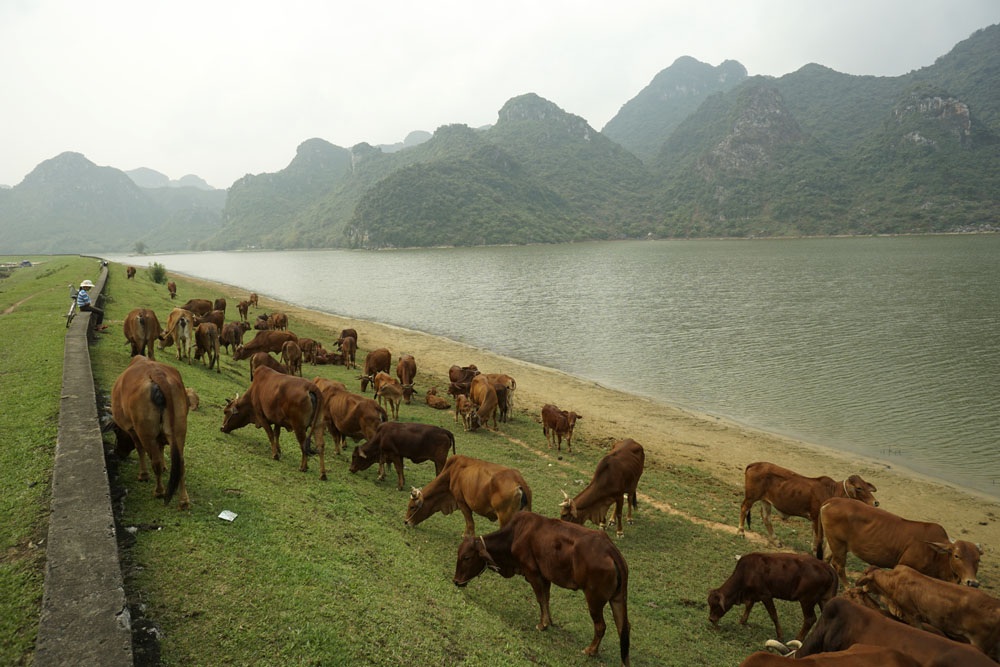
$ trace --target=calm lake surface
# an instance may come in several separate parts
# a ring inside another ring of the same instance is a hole
[[[309,308],[424,331],[590,379],[603,385],[834,448],[865,454],[998,497],[1000,489],[1000,236],[936,236],[850,239],[656,241],[366,252],[341,250],[160,255],[152,259],[175,271],[241,287]],[[115,261],[136,263],[137,257],[111,257]]]

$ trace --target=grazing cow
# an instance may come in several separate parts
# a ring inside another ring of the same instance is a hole
[[[250,305],[252,305],[256,310],[258,307],[258,296],[256,292],[251,292],[247,300]]]
[[[381,383],[377,388],[375,392],[375,397],[383,408],[387,406],[393,420],[399,420],[399,406],[404,394],[404,390],[400,384],[394,379],[389,378],[389,381]]]
[[[325,479],[325,450],[324,429],[329,430],[334,441],[335,453],[339,455],[347,437],[355,441],[363,439],[369,440],[374,437],[379,424],[387,421],[387,415],[375,400],[352,393],[341,383],[318,377],[313,380],[323,393],[324,403],[324,417],[317,434],[318,449],[321,467],[321,479]]]
[[[224,325],[220,334],[220,345],[226,348],[231,355],[235,352],[235,348],[243,344],[243,337],[245,333],[249,328],[249,324],[243,321],[237,322],[229,322]]]
[[[434,462],[436,476],[440,474],[447,460],[449,449],[454,453],[455,449],[454,435],[446,429],[431,425],[419,423],[386,422],[378,426],[375,436],[353,449],[350,469],[351,474],[369,468],[375,462],[379,463],[379,481],[385,478],[384,464],[392,463],[397,473],[397,490],[404,490],[404,474],[403,459],[408,458],[416,464],[430,460]]]
[[[197,411],[200,405],[200,398],[196,391],[192,388],[186,388],[186,392],[188,399],[188,411]]]
[[[221,332],[225,325],[225,314],[224,310],[211,310],[208,314],[201,316],[195,316],[195,324],[198,325],[206,322],[210,322],[216,325],[217,329]]]
[[[167,289],[171,299],[176,299],[176,293],[177,289],[175,281],[167,281]]]
[[[310,363],[315,366],[316,362],[316,354],[318,351],[322,351],[321,345],[315,340],[310,338],[304,338],[300,337],[297,342],[301,352],[303,363]]]
[[[341,362],[347,369],[356,369],[356,362],[357,344],[356,339],[352,336],[347,336],[337,341],[342,357]]]
[[[403,391],[402,396],[403,402],[408,405],[411,403],[412,396],[415,392],[413,385],[417,369],[414,356],[408,354],[400,355],[396,368],[396,374]]]
[[[136,274],[136,268],[133,266],[127,266],[126,271],[127,279],[134,279],[134,278]]]
[[[499,420],[504,423],[508,422],[511,411],[513,407],[513,398],[516,387],[516,381],[510,376],[506,374],[499,374],[492,373],[484,375],[493,384],[498,396],[498,404]]]
[[[263,366],[257,368],[249,389],[244,394],[229,401],[224,410],[224,419],[221,431],[226,434],[252,423],[266,431],[270,443],[273,460],[280,459],[279,435],[282,427],[294,433],[299,443],[301,454],[300,471],[307,472],[309,448],[313,434],[323,420],[323,397],[318,387],[312,382],[299,377],[282,374]]]
[[[834,497],[855,499],[872,506],[879,506],[873,494],[877,488],[855,474],[839,482],[825,476],[809,478],[769,462],[755,462],[745,468],[745,496],[741,506],[738,535],[745,535],[744,526],[749,526],[753,504],[761,501],[761,516],[771,541],[776,542],[770,516],[772,505],[783,517],[795,516],[809,518],[813,527],[813,552],[818,553],[820,543],[819,509],[826,500]]]
[[[214,366],[218,374],[221,373],[221,364],[219,358],[219,350],[220,346],[219,331],[215,324],[210,322],[206,322],[198,325],[195,331],[195,343],[194,360],[202,360],[202,356],[206,355],[208,359],[207,365],[210,371]]]
[[[338,338],[335,343],[339,351],[342,347],[342,346],[345,339],[349,337],[354,338],[356,344],[359,339],[358,335],[356,330],[352,328],[344,328],[341,332]]]
[[[245,322],[248,321],[248,311],[250,303],[246,300],[242,300],[237,303],[237,308],[240,320]]]
[[[467,395],[461,394],[456,395],[455,410],[455,419],[456,423],[460,417],[465,431],[471,430],[472,426],[472,415],[475,410],[475,406]]]
[[[123,324],[124,335],[131,348],[131,356],[144,355],[151,360],[155,360],[155,350],[154,341],[158,340],[163,331],[156,315],[151,309],[137,308],[128,313]]]
[[[148,455],[156,480],[153,497],[162,497],[168,504],[175,493],[179,493],[179,509],[189,509],[191,505],[186,488],[184,453],[187,428],[188,397],[179,372],[170,366],[139,355],[132,358],[128,366],[117,378],[112,388],[111,401],[112,418],[117,428],[119,447],[124,446],[123,436],[128,436],[139,457],[139,481],[146,481],[149,477],[146,461]],[[166,489],[161,482],[165,467],[163,449],[168,445],[170,449],[170,471]]]
[[[296,341],[289,340],[283,343],[281,353],[281,362],[288,368],[289,374],[302,376],[302,354],[301,349]]]
[[[267,352],[280,353],[285,342],[291,340],[297,342],[298,338],[294,333],[287,331],[261,331],[248,343],[244,345],[238,345],[233,354],[233,359],[237,361],[251,357],[255,353],[261,351]]]
[[[837,575],[832,566],[807,554],[753,552],[740,557],[732,574],[720,587],[710,591],[708,596],[709,620],[714,626],[735,605],[744,604],[745,608],[738,622],[745,626],[751,610],[756,602],[763,603],[774,625],[777,639],[784,640],[773,599],[798,601],[802,609],[804,620],[796,639],[801,641],[816,621],[815,606],[821,609],[837,592],[838,583]]]
[[[480,574],[488,567],[505,578],[521,574],[533,588],[540,610],[540,620],[536,628],[543,631],[551,625],[549,598],[551,584],[571,590],[583,590],[594,628],[593,640],[582,652],[591,656],[596,655],[606,630],[603,612],[605,605],[610,605],[619,637],[621,665],[630,665],[630,625],[627,612],[628,566],[622,554],[604,533],[538,515],[529,511],[516,513],[501,529],[478,538],[466,536],[459,548],[454,583],[461,587]]]
[[[531,490],[518,470],[462,455],[454,455],[448,459],[442,471],[422,489],[412,488],[404,523],[408,526],[416,526],[437,512],[447,515],[458,508],[465,518],[465,536],[472,536],[475,532],[473,512],[493,521],[499,520],[501,526],[505,526],[518,511],[531,509]]]
[[[974,588],[929,577],[905,565],[898,565],[892,570],[885,570],[874,567],[868,568],[857,582],[867,593],[877,595],[886,606],[891,614],[920,629],[926,623],[953,638],[963,638],[995,660],[1000,661],[1000,600]]]
[[[842,583],[847,586],[845,566],[846,554],[850,552],[869,564],[893,569],[898,564],[908,565],[924,574],[941,580],[973,586],[979,585],[976,578],[981,551],[978,545],[963,540],[951,541],[943,527],[935,523],[907,520],[889,512],[844,498],[832,498],[820,508],[821,533],[830,548],[829,560],[837,571]]]
[[[911,657],[894,649],[864,644],[856,644],[843,651],[818,653],[795,661],[795,667],[921,667],[922,663]],[[752,654],[740,663],[740,667],[789,667],[790,662],[788,657],[773,654],[767,651],[759,651]]]
[[[469,397],[474,405],[476,410],[470,415],[470,430],[476,430],[481,426],[489,427],[489,422],[492,417],[494,431],[497,427],[497,416],[498,399],[496,390],[492,382],[485,375],[477,375],[472,380]]]
[[[250,358],[250,379],[253,380],[255,370],[262,365],[283,374],[290,374],[288,368],[283,364],[278,361],[267,352],[256,352]]]
[[[449,368],[449,381],[453,383],[462,383],[471,382],[474,377],[480,373],[478,369],[475,365],[462,366],[454,365]]]
[[[227,300],[223,297],[219,297],[214,300],[213,306],[213,310],[221,310],[224,314],[227,307]]]
[[[820,619],[795,653],[797,659],[828,652],[843,651],[856,644],[875,645],[894,649],[915,659],[923,667],[996,667],[996,663],[976,648],[890,619],[877,612],[836,596],[824,606]]]
[[[177,347],[177,359],[187,358],[190,364],[191,345],[194,333],[194,315],[190,311],[180,308],[174,308],[168,316],[166,328],[161,334],[159,346],[161,350],[176,343]]]
[[[279,312],[273,312],[268,319],[268,327],[273,330],[286,330],[288,326],[288,319],[286,314]]]
[[[366,392],[368,384],[374,381],[375,376],[379,371],[389,373],[391,362],[391,352],[386,348],[378,348],[368,353],[364,360],[362,374],[359,378],[362,393]]]
[[[198,316],[202,316],[206,315],[213,310],[213,302],[206,299],[191,299],[181,306],[181,308],[189,311]]]
[[[543,434],[546,438],[550,449],[554,447],[561,452],[561,443],[564,437],[567,443],[567,450],[571,452],[571,442],[576,421],[584,417],[572,411],[561,410],[553,404],[545,404],[541,411],[541,416],[543,428]]]
[[[448,410],[451,406],[447,400],[437,395],[437,390],[436,386],[428,389],[425,395],[425,400],[427,405],[432,408],[440,410]]]
[[[608,510],[613,502],[615,506],[614,520],[617,538],[623,537],[622,510],[626,495],[628,504],[628,523],[632,524],[632,509],[637,506],[636,497],[637,485],[644,469],[644,450],[639,443],[631,439],[625,439],[614,444],[610,453],[604,456],[598,463],[591,481],[588,486],[571,500],[565,492],[560,514],[563,520],[581,524],[588,520],[605,530]]]

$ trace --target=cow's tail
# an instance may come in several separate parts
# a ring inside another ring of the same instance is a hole
[[[452,450],[453,454],[456,454],[456,446],[454,434],[451,431],[447,431],[448,434],[451,442]]]
[[[819,514],[814,529],[816,541],[816,558],[820,560],[824,560],[824,550],[825,532],[823,528],[822,516],[825,504],[820,507]]]
[[[620,552],[615,552],[613,556],[618,582],[616,593],[610,601],[614,618],[619,633],[621,665],[630,665],[630,623],[628,618],[627,603],[628,569],[626,562]]]
[[[315,430],[323,417],[322,410],[323,401],[322,394],[317,390],[310,389],[308,392],[313,409],[312,416],[309,427],[307,431],[304,443],[305,451],[308,452],[312,450],[312,440]]]
[[[150,397],[153,404],[160,411],[163,422],[163,430],[169,434],[170,456],[171,461],[168,481],[164,497],[164,504],[169,504],[173,496],[180,486],[184,473],[183,447],[177,443],[177,434],[174,428],[176,415],[173,402],[168,400],[159,384],[152,380]],[[152,459],[153,453],[147,452]],[[153,449],[159,452],[158,446]],[[161,457],[162,462],[162,454],[157,453]]]

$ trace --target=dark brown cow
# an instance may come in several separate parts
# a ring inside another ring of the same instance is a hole
[[[402,389],[402,399],[405,404],[410,405],[412,397],[415,392],[413,385],[417,369],[415,359],[411,354],[402,354],[399,359],[396,368],[396,374]]]
[[[243,337],[246,331],[249,330],[249,323],[242,321],[237,322],[229,322],[224,325],[220,334],[220,345],[226,348],[231,355],[235,352],[235,348],[243,344]]]
[[[324,419],[320,426],[317,437],[321,468],[321,479],[326,479],[324,454],[325,450],[324,429],[329,430],[334,441],[335,453],[339,454],[348,437],[355,441],[373,438],[379,425],[387,420],[387,415],[375,400],[349,392],[342,383],[318,377],[313,379],[324,395]]]
[[[543,631],[552,624],[549,605],[551,584],[567,589],[583,591],[594,627],[593,640],[582,652],[587,655],[596,655],[606,630],[603,608],[610,605],[619,637],[621,665],[630,665],[630,625],[627,612],[628,568],[625,559],[606,534],[529,512],[516,513],[509,522],[496,531],[478,538],[466,536],[459,547],[454,582],[457,586],[464,586],[488,567],[505,578],[521,574],[533,588],[540,610],[540,620],[536,627]]]
[[[449,380],[453,383],[470,383],[475,376],[480,374],[478,368],[474,365],[471,364],[467,366],[462,366],[454,365],[449,368]]]
[[[843,651],[856,644],[875,645],[894,649],[915,659],[922,667],[996,667],[996,663],[976,648],[907,625],[887,618],[878,612],[836,596],[826,604],[818,622],[795,654],[796,659],[828,652]]]
[[[921,663],[915,659],[894,649],[878,646],[855,644],[847,650],[816,654],[795,660],[795,667],[921,667]],[[741,662],[739,667],[790,667],[789,658],[764,651],[757,651]]]
[[[181,308],[189,311],[198,316],[202,316],[206,315],[213,310],[213,302],[206,299],[191,299],[181,306]]]
[[[155,360],[155,347],[154,342],[158,340],[163,331],[156,315],[151,309],[137,308],[128,313],[123,324],[124,335],[131,348],[131,356],[144,355],[151,360]]]
[[[278,361],[267,352],[256,352],[250,358],[250,379],[253,380],[255,370],[260,366],[264,366],[283,374],[289,374],[288,367]]]
[[[254,329],[260,331],[271,330],[270,323],[270,316],[266,313],[261,313],[263,314],[258,314],[253,326]]]
[[[237,303],[237,308],[240,320],[245,322],[248,321],[248,311],[250,303],[246,300],[242,300]]]
[[[299,444],[301,453],[300,471],[307,472],[309,449],[313,434],[322,422],[323,414],[323,397],[318,387],[310,381],[303,378],[282,374],[263,366],[256,369],[254,378],[248,390],[244,394],[229,401],[224,410],[223,433],[228,433],[252,423],[266,431],[269,440],[273,459],[277,461],[280,457],[279,435],[282,427],[294,433]]]
[[[936,523],[908,520],[886,511],[844,498],[832,498],[820,508],[821,531],[830,549],[829,560],[837,571],[842,583],[847,586],[845,563],[847,553],[851,552],[867,563],[881,567],[892,568],[899,564],[907,565],[926,575],[946,581],[973,586],[979,585],[976,578],[981,551],[978,545],[963,540],[951,541],[943,527]]]
[[[816,621],[815,607],[822,608],[837,592],[838,584],[837,575],[832,566],[808,554],[753,552],[740,557],[732,574],[720,587],[710,591],[708,596],[709,620],[714,626],[736,604],[746,605],[738,623],[745,626],[755,602],[762,602],[774,625],[777,639],[784,640],[773,599],[797,601],[801,607],[804,619],[796,639],[801,641]]]
[[[571,411],[562,410],[552,404],[545,404],[541,411],[541,416],[543,428],[543,434],[546,438],[550,449],[554,447],[561,452],[561,443],[564,437],[567,443],[567,450],[571,452],[571,442],[576,421],[583,418],[583,416]]]
[[[127,279],[134,279],[134,278],[136,274],[136,268],[133,266],[127,266],[126,271]]]
[[[342,346],[345,339],[349,337],[354,338],[356,344],[359,339],[358,335],[356,330],[352,328],[344,328],[341,332],[338,338],[335,342],[336,347],[337,346],[338,350],[342,349]]]
[[[610,453],[604,456],[598,463],[590,484],[572,500],[564,493],[565,500],[561,505],[560,517],[564,520],[582,524],[588,520],[596,524],[603,530],[606,526],[608,509],[613,502],[615,506],[614,521],[618,538],[623,536],[622,508],[627,495],[628,509],[628,523],[632,524],[632,509],[637,506],[636,495],[638,482],[644,470],[644,450],[639,443],[631,439],[625,439],[614,444]]]
[[[247,300],[250,305],[252,305],[256,310],[258,307],[258,296],[256,292],[251,292]]]
[[[819,508],[827,500],[835,497],[856,499],[869,505],[878,506],[874,493],[877,489],[858,475],[854,474],[839,482],[825,476],[809,478],[769,462],[755,462],[745,468],[745,496],[741,506],[738,535],[745,535],[744,526],[750,526],[752,506],[757,502],[761,502],[761,516],[771,541],[776,542],[770,516],[772,505],[782,516],[796,516],[810,519],[813,526],[813,553],[819,553]]]
[[[215,324],[210,322],[206,322],[198,325],[195,331],[195,343],[194,360],[202,360],[203,355],[208,357],[207,365],[209,370],[214,367],[218,373],[221,373],[221,364],[219,358],[220,341],[219,338],[219,331]]]
[[[268,327],[273,330],[286,330],[288,326],[288,320],[287,315],[281,312],[273,312],[268,319]]]
[[[206,322],[210,322],[216,325],[217,329],[221,332],[225,325],[225,310],[213,310],[203,316],[195,316],[195,324],[198,325]]]
[[[167,289],[171,299],[176,299],[176,283],[173,281],[167,281]]]
[[[293,333],[289,331],[261,331],[248,343],[244,345],[238,345],[235,350],[232,358],[237,361],[251,357],[255,353],[260,351],[276,353],[280,353],[285,342],[290,340],[297,341],[298,337]]]
[[[314,366],[316,363],[316,353],[323,350],[321,346],[315,339],[300,337],[297,342],[301,352],[303,363],[310,363]]]
[[[483,516],[492,521],[498,520],[503,527],[519,510],[531,510],[531,490],[520,473],[515,469],[462,455],[455,455],[448,459],[443,470],[429,483],[421,489],[412,488],[404,523],[408,526],[415,526],[438,512],[447,515],[459,508],[465,519],[465,536],[472,536],[475,532],[473,513]]]
[[[169,503],[174,494],[179,493],[179,509],[188,509],[191,505],[186,488],[184,452],[187,428],[188,398],[180,373],[171,366],[140,356],[133,357],[127,368],[120,374],[113,385],[111,399],[112,418],[118,430],[119,437],[128,436],[139,457],[139,480],[144,481],[149,478],[146,461],[148,455],[156,480],[153,497],[163,497],[165,503]],[[161,482],[165,467],[163,449],[170,446],[170,471],[166,489]]]
[[[995,660],[1000,661],[1000,600],[974,588],[929,577],[905,565],[897,565],[892,571],[870,567],[857,582],[858,586],[881,599],[891,614],[916,627],[928,624],[952,638],[963,638]]]
[[[289,369],[289,374],[302,376],[302,352],[296,341],[289,340],[283,343],[281,353],[281,361]]]
[[[476,430],[481,426],[489,427],[489,420],[493,420],[493,430],[497,429],[497,417],[498,399],[495,387],[491,381],[484,375],[476,375],[471,382],[469,397],[475,407],[475,411],[471,413],[470,430]]]
[[[455,397],[462,395],[469,397],[471,389],[471,380],[468,382],[449,382],[447,393],[452,396]]]
[[[357,340],[351,335],[337,341],[342,357],[341,363],[348,369],[356,369]]]
[[[440,410],[448,410],[451,406],[447,400],[437,395],[437,389],[435,385],[426,391],[425,398],[426,404],[432,408]]]
[[[194,322],[195,316],[190,311],[180,308],[174,308],[168,316],[165,330],[161,333],[159,346],[161,350],[176,343],[177,347],[177,359],[186,358],[190,364],[191,344],[193,340],[195,326]]]
[[[227,300],[223,297],[219,297],[214,300],[213,305],[213,310],[221,310],[224,316],[227,306]]]
[[[415,464],[433,460],[436,475],[440,474],[447,460],[449,451],[455,452],[455,444],[454,435],[446,429],[431,425],[419,423],[386,422],[379,425],[373,438],[358,446],[353,451],[350,472],[355,473],[368,468],[374,463],[379,462],[379,481],[383,480],[385,476],[384,465],[392,463],[397,473],[397,489],[402,490],[405,484],[403,459],[408,458]]]
[[[391,364],[391,352],[386,348],[378,348],[368,353],[364,360],[362,373],[360,377],[360,389],[362,393],[366,392],[368,384],[374,381],[375,376],[379,371],[389,373]]]

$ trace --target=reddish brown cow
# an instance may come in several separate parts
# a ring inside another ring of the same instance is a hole
[[[856,499],[869,505],[878,506],[874,493],[876,488],[855,474],[839,482],[825,476],[810,478],[768,462],[755,462],[745,468],[745,496],[741,506],[738,535],[745,535],[744,526],[750,526],[752,505],[761,501],[761,516],[772,542],[776,540],[770,516],[772,505],[782,516],[796,516],[811,519],[813,526],[813,553],[819,553],[819,508],[827,500],[835,497]]]
[[[281,349],[285,342],[290,340],[297,341],[298,337],[293,333],[289,331],[261,331],[248,343],[244,345],[238,345],[235,350],[232,358],[237,361],[251,357],[255,353],[261,351],[267,352],[280,353]]]
[[[246,300],[242,300],[237,303],[237,308],[240,320],[245,322],[248,321],[248,311],[250,303]]]
[[[128,366],[117,378],[112,388],[111,401],[112,416],[120,440],[119,447],[124,445],[122,441],[126,435],[136,450],[139,458],[139,480],[144,481],[149,478],[146,461],[148,455],[156,480],[153,497],[163,497],[165,503],[169,503],[174,494],[179,493],[179,509],[188,509],[191,505],[186,488],[184,452],[187,428],[188,398],[180,373],[170,366],[139,355],[132,358]],[[165,466],[162,449],[170,446],[170,471],[166,489],[161,484]]]
[[[253,323],[253,328],[258,331],[271,330],[270,323],[270,316],[265,313],[261,313],[263,314],[258,314],[254,324]]]
[[[366,392],[368,384],[374,381],[375,376],[379,371],[389,373],[391,364],[391,352],[386,348],[378,348],[368,353],[364,360],[362,373],[360,377],[360,389],[362,393]]]
[[[795,654],[796,659],[834,651],[843,651],[856,644],[875,645],[894,649],[913,658],[923,667],[996,667],[996,663],[976,648],[907,625],[887,618],[878,612],[836,596],[825,605],[819,620]]]
[[[317,435],[318,449],[321,467],[321,479],[325,479],[325,441],[323,437],[324,429],[329,430],[334,440],[335,453],[339,454],[348,437],[355,441],[373,438],[379,425],[387,420],[387,415],[375,400],[352,393],[341,383],[318,377],[313,380],[321,389],[324,399],[324,418]]]
[[[837,571],[842,583],[847,586],[845,563],[847,553],[851,552],[867,563],[881,567],[892,568],[899,564],[908,565],[922,573],[941,580],[973,586],[979,586],[976,578],[981,551],[977,545],[963,540],[951,541],[943,527],[935,523],[907,520],[889,512],[844,498],[832,498],[820,508],[821,533],[830,548],[829,560]]]
[[[258,296],[256,292],[251,292],[247,300],[249,304],[253,306],[256,310],[258,307]]]
[[[564,520],[582,524],[588,520],[605,530],[608,510],[613,502],[615,506],[614,521],[618,538],[623,536],[622,508],[627,495],[628,509],[628,523],[632,524],[632,509],[637,506],[636,495],[638,482],[644,469],[644,450],[639,443],[631,439],[625,439],[614,444],[610,453],[604,456],[598,463],[590,484],[572,500],[564,493],[565,500],[561,505],[560,517]]]
[[[408,354],[400,355],[396,368],[396,374],[402,389],[402,399],[404,403],[410,405],[412,396],[415,392],[413,385],[417,369],[414,356]]]
[[[449,368],[449,380],[453,383],[471,383],[472,379],[477,375],[479,375],[479,370],[475,365],[462,366],[454,365]]]
[[[533,588],[540,610],[539,630],[544,630],[551,625],[549,602],[551,584],[571,590],[583,590],[594,628],[593,640],[582,652],[591,656],[596,655],[606,630],[603,608],[610,605],[619,637],[621,665],[630,665],[630,625],[627,612],[628,566],[621,553],[604,533],[541,516],[529,511],[516,513],[507,524],[496,531],[478,538],[466,536],[459,547],[454,582],[457,586],[464,586],[488,567],[505,578],[521,574]]]
[[[123,324],[124,335],[131,348],[131,356],[144,354],[151,360],[155,360],[155,350],[154,341],[158,340],[163,331],[156,315],[151,309],[137,308],[128,313]]]
[[[301,454],[300,471],[307,472],[309,449],[313,434],[323,419],[323,397],[318,387],[310,381],[303,378],[282,374],[263,366],[257,368],[249,389],[244,394],[229,401],[224,410],[223,433],[228,433],[252,423],[266,431],[270,443],[273,460],[280,459],[279,437],[281,428],[292,431],[299,443]]]
[[[489,420],[493,420],[493,430],[497,429],[497,415],[498,399],[495,387],[491,381],[484,375],[477,375],[472,380],[469,397],[475,407],[475,411],[471,413],[470,430],[476,430],[481,426],[489,427]]]
[[[561,410],[553,404],[545,404],[541,411],[541,416],[543,428],[543,434],[546,438],[550,448],[556,447],[561,452],[561,443],[564,437],[566,439],[568,451],[571,452],[571,442],[576,421],[584,417],[572,411]]]
[[[399,406],[404,395],[404,391],[401,385],[394,379],[390,378],[388,381],[380,383],[375,392],[375,397],[383,408],[387,406],[393,420],[399,420]],[[384,375],[379,372],[379,376]]]
[[[127,279],[134,279],[134,278],[136,274],[136,268],[133,266],[127,266],[126,271]]]
[[[218,373],[221,373],[221,364],[219,358],[219,350],[220,346],[219,331],[215,324],[207,322],[198,325],[195,331],[195,343],[194,360],[202,360],[203,355],[208,357],[207,363],[209,371],[214,367]]]
[[[213,310],[213,302],[206,299],[191,299],[181,306],[181,308],[189,311],[198,316],[202,316],[206,315]]]
[[[288,326],[288,319],[286,314],[279,312],[273,312],[268,319],[268,327],[273,330],[286,330]]]
[[[510,414],[513,407],[513,399],[516,388],[516,381],[510,376],[506,374],[489,373],[484,375],[493,385],[498,397],[498,403],[499,421],[505,423],[509,421]]]
[[[195,324],[199,325],[207,322],[214,323],[220,333],[225,325],[225,314],[224,310],[213,310],[203,316],[195,316]]]
[[[473,536],[475,531],[473,513],[483,516],[492,521],[498,520],[503,527],[519,510],[531,510],[531,490],[518,470],[462,455],[455,455],[448,459],[442,471],[431,482],[421,489],[412,488],[404,523],[408,526],[415,526],[439,511],[446,515],[459,508],[465,519],[465,536]]]
[[[392,463],[397,473],[397,489],[402,490],[405,484],[403,459],[408,458],[415,464],[433,460],[436,475],[440,474],[447,460],[449,449],[454,453],[455,449],[454,435],[448,430],[432,425],[417,423],[386,422],[378,426],[375,436],[353,449],[350,472],[355,473],[368,468],[375,462],[379,463],[379,481],[384,480],[385,475],[384,464]]]
[[[915,659],[894,649],[878,646],[856,644],[843,651],[827,652],[801,658],[795,661],[795,667],[921,667],[921,663]],[[757,651],[741,662],[739,667],[790,667],[789,658],[764,651]]]
[[[358,335],[356,330],[352,328],[344,328],[341,332],[338,338],[335,343],[339,351],[342,347],[342,346],[345,339],[349,337],[354,338],[356,344],[359,339]]]
[[[227,305],[227,300],[223,297],[219,297],[214,300],[213,305],[213,310],[221,310],[224,316]]]
[[[253,380],[255,369],[261,366],[265,366],[283,374],[289,374],[288,367],[278,361],[267,352],[256,352],[250,358],[250,379]]]
[[[870,567],[856,583],[868,593],[875,595],[885,604],[891,614],[918,628],[928,624],[952,638],[963,638],[995,660],[1000,661],[1000,600],[974,588],[929,577],[905,565],[897,565],[892,571]]]
[[[467,382],[450,382],[447,391],[448,394],[455,397],[462,395],[469,397],[471,389],[471,381]]]
[[[303,363],[310,363],[315,365],[316,353],[322,349],[320,344],[315,339],[300,337],[297,342],[301,352]]]
[[[437,389],[436,386],[428,389],[425,395],[425,400],[427,405],[432,408],[440,410],[445,410],[450,409],[451,405],[447,400],[437,395]]]
[[[289,374],[302,376],[302,353],[296,341],[289,340],[283,343],[281,353],[281,361],[289,369]]]
[[[837,575],[832,566],[807,554],[753,552],[740,557],[732,574],[720,587],[710,591],[708,596],[709,620],[715,626],[733,605],[744,604],[745,608],[739,620],[740,625],[746,625],[751,610],[756,602],[761,602],[765,607],[774,625],[777,638],[782,641],[783,636],[773,599],[799,601],[803,614],[803,624],[796,638],[801,641],[816,621],[815,606],[821,609],[837,592],[838,583]]]
[[[337,341],[342,357],[341,363],[348,369],[356,369],[356,364],[357,342],[351,335]]]
[[[167,289],[171,299],[176,299],[176,283],[173,281],[167,281]]]
[[[237,322],[229,322],[224,325],[220,334],[220,345],[226,348],[232,356],[237,346],[242,345],[244,333],[249,329],[249,324],[243,321]]]
[[[177,347],[177,359],[187,358],[190,363],[191,345],[194,333],[194,315],[190,311],[180,308],[174,308],[168,316],[166,328],[161,334],[159,346],[161,350],[176,343]]]

